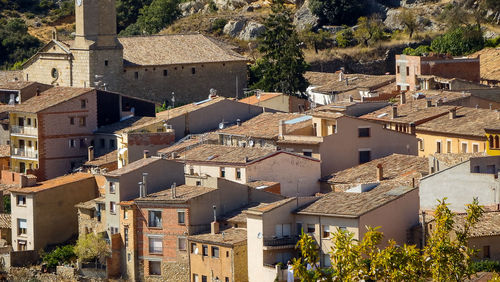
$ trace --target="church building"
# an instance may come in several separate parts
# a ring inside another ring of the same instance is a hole
[[[187,103],[205,99],[210,93],[210,89],[216,89],[219,96],[234,97],[241,96],[247,81],[247,67],[248,59],[232,50],[230,46],[200,34],[163,35],[128,37],[117,37],[115,0],[75,0],[76,33],[73,41],[59,41],[55,30],[52,40],[43,47],[23,65],[23,80],[39,82],[56,86],[91,87],[118,92],[158,102],[170,104],[174,96],[177,103]]]

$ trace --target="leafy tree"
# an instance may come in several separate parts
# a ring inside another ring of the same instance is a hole
[[[180,16],[180,11],[178,7],[180,0],[153,0],[150,5],[146,6],[141,9],[136,23],[130,25],[124,30],[119,35],[132,35],[151,34],[155,34],[159,32],[174,21]]]
[[[408,47],[403,50],[403,54],[407,55],[418,56],[423,56],[424,54],[428,54],[432,51],[429,45],[421,45],[416,48],[415,49],[410,47]]]
[[[351,25],[355,23],[357,18],[364,15],[364,1],[360,0],[311,0],[309,6],[312,12],[319,17],[321,24],[340,25],[344,24]]]
[[[10,68],[17,62],[25,60],[35,54],[42,44],[37,38],[28,34],[28,29],[25,23],[22,19],[12,19],[8,20],[4,19],[0,21],[0,67],[4,68]]]
[[[117,32],[120,32],[125,29],[130,25],[135,23],[138,19],[140,14],[140,10],[144,7],[151,4],[151,0],[116,0],[117,20]]]
[[[434,52],[441,53],[447,53],[456,56],[472,53],[482,49],[485,43],[483,36],[482,31],[475,26],[468,25],[463,27],[457,27],[450,30],[441,36],[433,40],[431,44],[431,48]]]
[[[414,32],[418,30],[419,26],[415,13],[411,11],[408,9],[403,9],[399,15],[398,16],[398,20],[404,25],[406,29],[409,34],[409,38],[411,39],[414,33]]]
[[[354,38],[361,44],[368,46],[382,39],[383,35],[383,24],[381,20],[373,17],[369,18],[365,17],[360,17],[357,24],[358,26],[354,33]]]
[[[290,10],[285,7],[282,0],[277,0],[272,6],[272,14],[266,19],[265,24],[266,30],[263,35],[259,38],[259,50],[263,55],[262,59],[249,69],[253,72],[251,76],[253,84],[251,87],[255,89],[261,89],[267,91],[280,91],[289,95],[300,95],[306,90],[308,83],[304,76],[307,66],[300,48],[301,43],[292,23],[292,15]]]
[[[474,199],[472,203],[467,205],[465,222],[461,228],[456,228],[453,214],[444,200],[440,201],[436,209],[435,216],[436,225],[431,235],[427,245],[422,251],[413,245],[398,246],[395,241],[389,240],[387,247],[380,249],[379,247],[384,235],[376,228],[367,227],[367,231],[360,241],[354,239],[354,233],[339,229],[332,235],[332,248],[330,252],[331,267],[320,268],[318,264],[319,258],[317,242],[310,236],[303,233],[296,247],[300,249],[301,257],[293,260],[293,267],[295,275],[303,281],[357,281],[361,280],[376,281],[427,281],[431,278],[435,281],[463,281],[476,271],[472,260],[475,250],[468,247],[468,239],[470,231],[482,216],[483,210],[478,204],[478,200]],[[495,268],[496,264],[488,267]]]
[[[49,268],[53,268],[59,265],[72,262],[76,257],[75,253],[74,252],[74,247],[71,245],[65,245],[67,246],[58,247],[54,250],[51,252],[42,255],[42,260]]]
[[[93,233],[89,233],[80,237],[77,241],[74,250],[79,260],[89,262],[98,260],[99,262],[104,263],[106,256],[107,258],[110,254],[109,246],[102,236],[97,235]]]
[[[354,34],[351,28],[346,26],[345,28],[338,32],[337,31],[336,38],[337,46],[343,48],[344,48],[355,45],[356,43],[355,44]]]
[[[299,39],[303,42],[309,47],[314,48],[316,55],[318,52],[318,50],[327,48],[330,44],[331,40],[331,35],[329,32],[322,30],[315,32],[309,29],[306,29],[299,34]]]

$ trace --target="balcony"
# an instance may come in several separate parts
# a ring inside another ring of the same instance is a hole
[[[277,238],[278,237],[268,238],[264,238],[263,242],[264,248],[264,249],[268,250],[269,249],[277,249],[290,248],[294,248],[298,240],[298,236],[285,236],[287,237],[283,237]]]
[[[38,150],[31,149],[25,150],[27,149],[17,148],[12,148],[12,157],[22,158],[29,159],[37,160],[38,158]]]
[[[38,134],[38,128],[26,126],[11,125],[11,134],[17,135],[32,136],[37,136]]]

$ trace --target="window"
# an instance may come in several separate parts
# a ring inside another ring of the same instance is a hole
[[[114,193],[116,192],[115,187],[115,183],[113,182],[109,182],[109,191],[110,193]]]
[[[424,144],[423,139],[418,138],[417,141],[418,139],[418,147],[420,151],[423,151],[424,149]]]
[[[78,140],[80,141],[79,142],[80,148],[84,148],[88,147],[86,145],[85,139],[83,138],[82,138]]]
[[[115,140],[114,139],[110,139],[109,142],[109,148],[111,149],[115,149]]]
[[[301,222],[297,222],[296,225],[296,230],[297,234],[301,234],[303,230],[303,227]]]
[[[220,176],[221,178],[225,178],[225,169],[226,168],[222,167],[220,169]]]
[[[206,245],[202,245],[202,255],[204,256],[208,256],[208,246]]]
[[[163,76],[167,76],[168,74],[168,70],[164,69],[166,70],[163,70]]]
[[[110,213],[112,214],[116,214],[116,203],[112,201],[110,203]]]
[[[178,237],[178,249],[182,251],[186,251],[186,238],[184,237]]]
[[[82,127],[86,126],[86,117],[80,117],[79,120],[79,126]]]
[[[230,281],[228,277],[225,277],[225,282],[229,282]]]
[[[486,173],[491,174],[497,173],[496,172],[496,166],[494,165],[487,165],[486,168]]]
[[[202,282],[207,282],[207,276],[202,275]]]
[[[105,60],[104,63],[105,66],[108,66],[109,63],[108,60]]]
[[[462,153],[467,153],[468,151],[468,144],[466,143],[462,143],[461,146]]]
[[[162,218],[161,211],[149,211],[149,218],[148,227],[159,228],[163,227],[162,226]]]
[[[27,231],[27,220],[25,219],[17,219],[18,223],[18,235],[26,235]]]
[[[134,72],[134,78],[137,79],[139,78],[139,73],[138,72]]]
[[[69,141],[69,147],[71,148],[75,148],[75,140],[71,139]]]
[[[324,225],[322,226],[323,232],[323,238],[327,238],[330,237],[330,226],[326,225]]]
[[[437,141],[436,144],[436,153],[441,153],[441,141]]]
[[[201,186],[201,181],[196,181],[196,186]]]
[[[193,282],[199,282],[199,278],[198,274],[193,274]]]
[[[196,254],[198,254],[199,253],[198,246],[196,243],[191,243],[191,253]]]
[[[483,258],[490,258],[490,247],[489,245],[487,246],[483,246]]]
[[[289,224],[276,224],[275,227],[275,235],[277,238],[288,237],[291,235],[291,225]]]
[[[149,253],[156,254],[161,254],[162,252],[162,238],[160,237],[149,237]]]
[[[180,224],[184,225],[185,223],[185,212],[183,211],[179,211],[177,212],[178,214],[178,224]]]
[[[307,149],[303,149],[303,155],[308,157],[312,157],[312,150]]]
[[[24,195],[17,195],[17,205],[20,206],[25,206],[26,204],[26,196]]]
[[[451,149],[452,145],[452,141],[451,140],[447,140],[447,153],[451,153],[452,151],[452,147]]]
[[[126,249],[128,247],[129,231],[128,227],[124,227],[124,243]]]
[[[25,240],[18,240],[18,249],[19,251],[23,251],[27,250],[27,241]]]
[[[358,128],[358,137],[370,137],[370,128]]]
[[[473,149],[472,147],[473,154],[474,153],[478,153],[479,151],[479,144],[472,144]]]
[[[239,168],[234,169],[236,170],[236,179],[241,179],[241,169]]]
[[[81,101],[80,99],[81,104],[81,108],[84,109],[86,108],[87,100],[86,99],[82,99]]]
[[[211,250],[212,252],[212,257],[215,258],[219,258],[219,247],[212,246]]]
[[[129,252],[127,255],[127,260],[130,261],[131,261],[131,255]]]
[[[406,70],[406,75],[408,76],[410,73],[410,69],[407,65]]]
[[[149,274],[152,275],[161,275],[161,261],[149,261]]]
[[[123,217],[124,219],[128,219],[128,210],[124,210]]]
[[[359,163],[362,164],[370,161],[371,159],[371,151],[369,150],[363,150],[359,151]]]
[[[400,71],[400,66],[398,64],[397,68],[397,72],[399,75]]]
[[[196,73],[196,69],[194,68],[195,67],[191,68],[191,73],[194,75]]]
[[[313,224],[307,224],[307,233],[315,233],[315,225]]]
[[[31,118],[27,118],[27,126],[31,126]]]

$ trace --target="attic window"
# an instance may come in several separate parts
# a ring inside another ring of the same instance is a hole
[[[110,61],[106,60],[104,62],[105,66],[108,66],[109,62]]]

